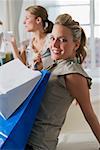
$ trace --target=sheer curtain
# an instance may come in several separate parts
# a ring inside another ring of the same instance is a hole
[[[0,3],[0,12],[1,10],[0,15],[1,13],[0,18],[3,22],[3,30],[6,30],[13,31],[14,34],[16,38],[16,39],[18,43],[19,37],[19,28],[18,30],[19,20],[20,14],[23,2],[23,0],[1,0]]]
[[[6,5],[8,20],[7,19],[8,23],[8,29],[13,31],[16,38],[17,42],[19,41],[19,29],[18,28],[19,24],[19,20],[22,7],[23,1],[24,0],[16,0],[18,1],[12,0],[7,0],[7,5]]]

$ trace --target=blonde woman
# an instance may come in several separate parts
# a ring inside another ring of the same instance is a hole
[[[40,58],[43,58],[42,61],[44,65],[44,56],[45,57],[49,59],[45,59],[46,63],[45,64],[46,66],[51,63],[50,62],[51,60],[49,56],[50,56],[49,45],[50,34],[52,30],[53,24],[50,20],[49,22],[47,10],[43,7],[42,6],[34,5],[35,6],[31,6],[27,8],[26,9],[26,13],[24,23],[25,27],[27,32],[32,32],[32,38],[29,42],[27,48],[22,48],[20,54],[19,53],[18,49],[16,45],[15,39],[13,37],[12,39],[12,43],[14,50],[14,57],[17,58],[17,57],[21,59],[23,63],[27,65],[29,68],[33,69],[37,69],[41,70],[42,69],[42,65],[39,65],[38,67],[38,61],[40,61]]]
[[[51,77],[49,80],[45,95],[43,100],[39,111],[36,117],[36,120],[33,127],[32,132],[30,136],[29,141],[26,147],[27,150],[56,150],[57,145],[58,141],[58,137],[65,120],[67,112],[74,99],[76,99],[86,120],[99,143],[100,143],[100,124],[94,111],[91,104],[89,90],[91,86],[91,79],[84,70],[81,65],[86,55],[85,49],[86,43],[86,37],[84,31],[78,22],[74,20],[73,19],[69,14],[63,14],[59,16],[58,16],[56,20],[52,31],[51,40],[51,57],[55,62],[55,64],[47,68],[51,73]],[[67,146],[66,149],[67,150]]]

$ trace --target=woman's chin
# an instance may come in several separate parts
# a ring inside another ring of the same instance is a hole
[[[52,60],[59,60],[60,58],[56,56],[51,56]]]
[[[32,32],[32,31],[26,28],[26,30],[25,28],[26,32]]]

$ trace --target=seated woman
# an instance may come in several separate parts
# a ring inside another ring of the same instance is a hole
[[[69,14],[63,14],[59,16],[56,18],[52,32],[50,48],[51,46],[51,57],[55,62],[55,64],[47,68],[51,73],[51,77],[49,80],[45,94],[34,124],[29,140],[29,141],[26,147],[26,150],[56,150],[57,145],[58,141],[58,137],[65,120],[68,110],[74,99],[76,99],[85,118],[95,136],[100,144],[100,124],[96,115],[93,109],[90,99],[89,89],[91,86],[91,79],[84,70],[81,65],[86,55],[85,49],[86,43],[86,37],[84,31],[78,22],[74,20],[73,19]]]

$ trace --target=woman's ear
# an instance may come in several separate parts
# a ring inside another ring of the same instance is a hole
[[[79,39],[77,42],[76,40],[75,47],[75,51],[79,48],[80,44],[80,43]]]
[[[37,17],[36,20],[37,24],[40,24],[42,22],[42,18],[41,17]]]

